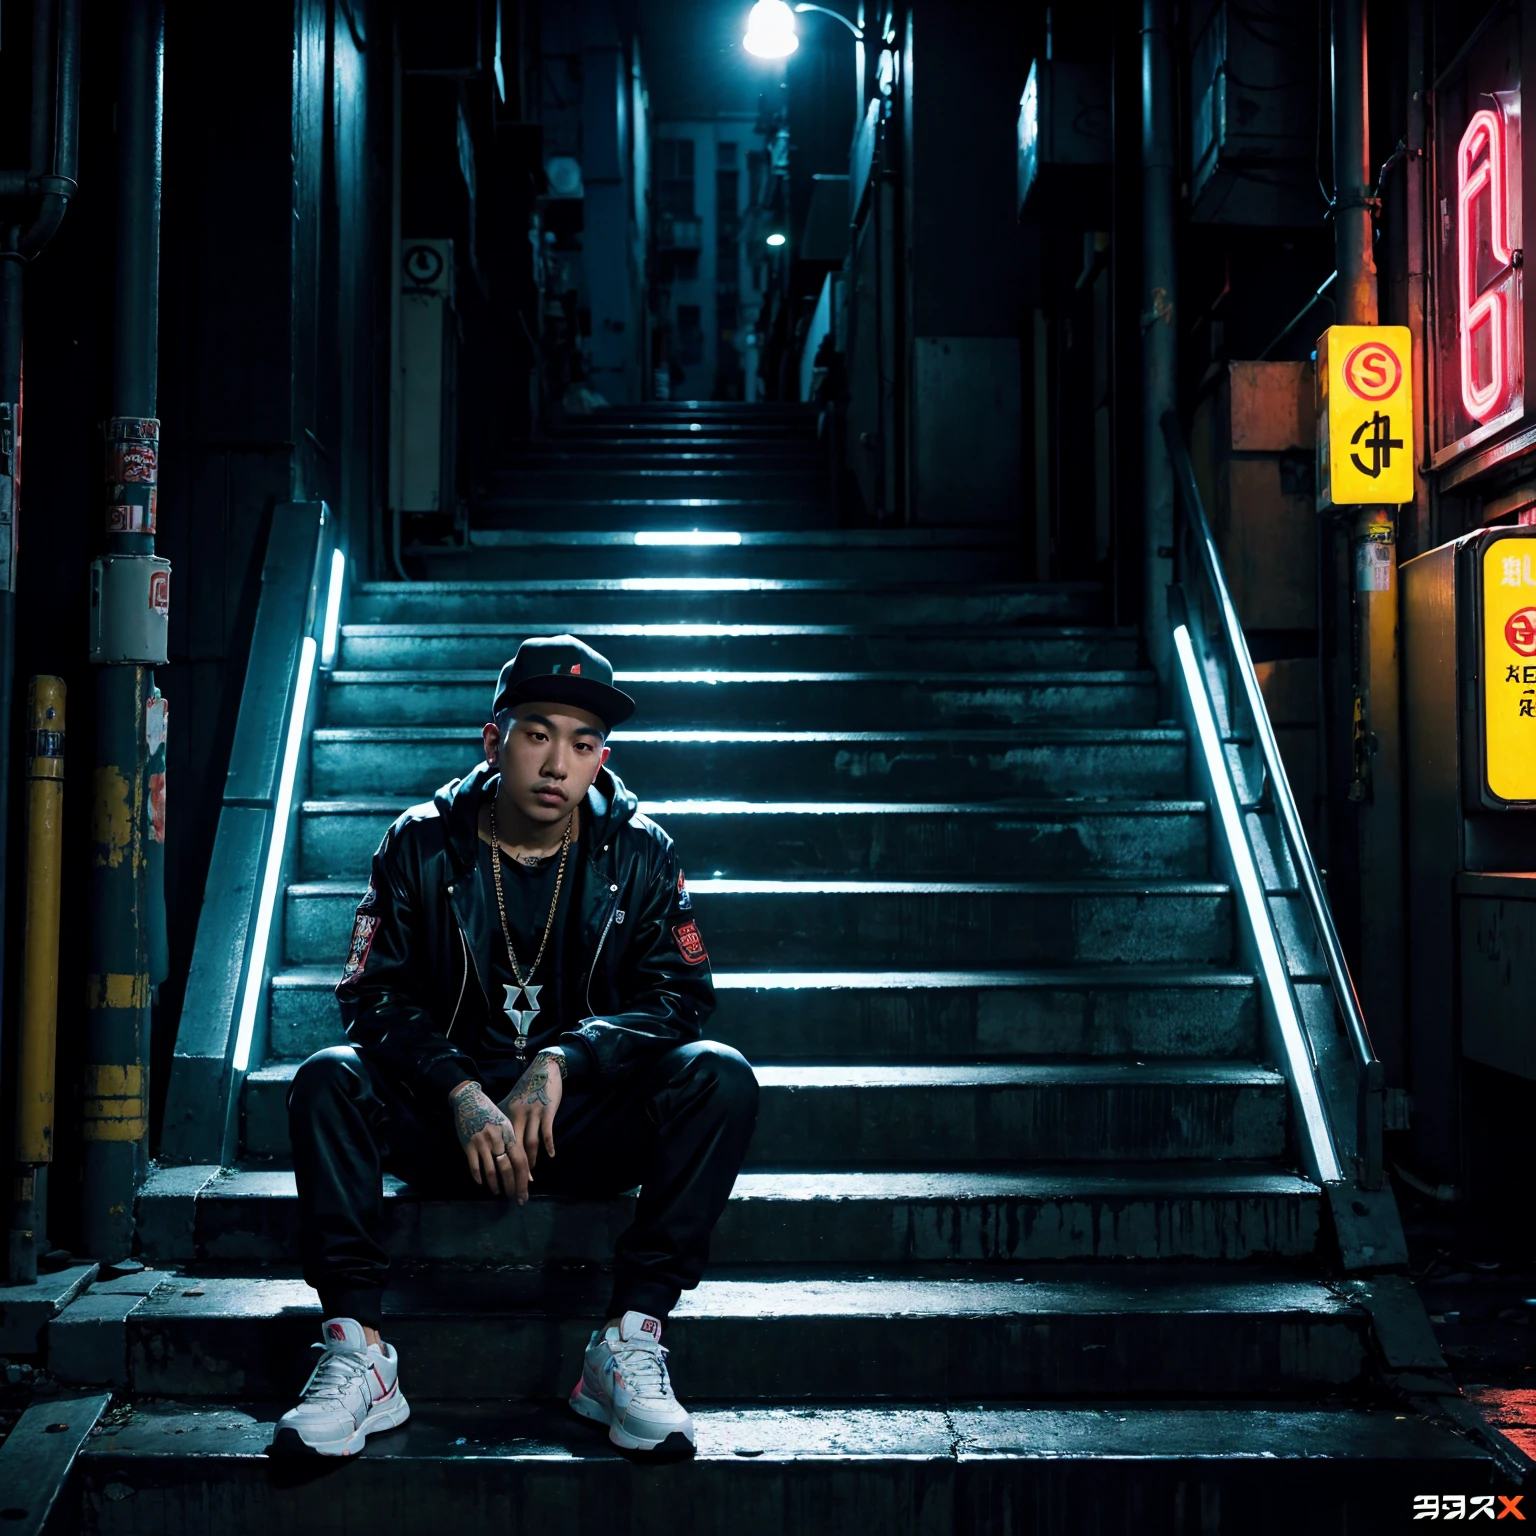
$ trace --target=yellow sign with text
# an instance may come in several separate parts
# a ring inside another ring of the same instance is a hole
[[[1505,802],[1536,802],[1536,536],[1514,534],[1489,540],[1483,550],[1482,590],[1485,759],[1488,791]]]
[[[1317,372],[1319,399],[1319,500],[1321,505],[1397,505],[1413,501],[1414,457],[1410,333],[1406,326],[1340,326],[1329,327],[1318,340]]]

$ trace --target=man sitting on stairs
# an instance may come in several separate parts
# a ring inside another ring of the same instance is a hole
[[[673,1396],[660,1342],[663,1323],[682,1290],[696,1285],[755,1125],[758,1084],[740,1053],[699,1037],[715,1002],[709,964],[672,842],[605,764],[607,732],[634,712],[605,658],[577,638],[527,639],[501,672],[483,741],[486,761],[395,821],[375,855],[337,994],[351,1044],[318,1052],[300,1067],[288,1099],[306,1281],[319,1292],[324,1319],[319,1359],[297,1406],[281,1418],[273,1449],[346,1456],[408,1417],[395,1349],[381,1338],[388,1259],[380,1238],[385,1168],[432,1196],[479,1194],[525,1202],[531,1190],[609,1198],[640,1185],[634,1223],[617,1239],[607,1323],[593,1333],[569,1405],[627,1450],[687,1455],[693,1448],[692,1418]]]

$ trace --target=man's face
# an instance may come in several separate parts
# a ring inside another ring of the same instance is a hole
[[[602,720],[590,712],[568,704],[517,704],[504,732],[492,721],[484,726],[483,739],[487,759],[496,762],[502,775],[503,791],[529,820],[538,823],[560,822],[584,798],[608,756]]]

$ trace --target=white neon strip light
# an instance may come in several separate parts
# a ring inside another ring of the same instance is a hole
[[[668,546],[739,546],[742,541],[740,531],[709,531],[691,530],[687,531],[642,531],[634,534],[635,545]]]
[[[1342,1178],[1286,971],[1271,924],[1271,916],[1243,826],[1219,736],[1186,624],[1174,628],[1174,639],[1223,830],[1234,864],[1240,893],[1255,939],[1265,983],[1273,1000],[1289,1070],[1321,1180],[1328,1183]]]
[[[338,548],[333,552],[323,631],[320,660],[323,667],[331,667],[336,658],[340,606],[344,583],[345,554]]]
[[[243,1073],[248,1065],[259,1003],[265,983],[266,961],[279,886],[306,714],[319,650],[313,637],[306,636],[302,641],[295,695],[288,723],[274,811],[274,819],[259,898],[234,1051],[234,1070]]]
[[[620,578],[618,585],[624,591],[721,592],[730,591],[785,590],[785,583],[776,579],[754,578],[655,577],[651,578]]]

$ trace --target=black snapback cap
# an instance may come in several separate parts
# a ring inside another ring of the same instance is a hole
[[[492,709],[493,717],[510,706],[530,702],[566,703],[597,715],[610,730],[635,713],[636,701],[613,685],[613,670],[609,661],[589,645],[569,634],[550,637],[534,637],[524,640],[514,657],[504,665],[499,676]]]

